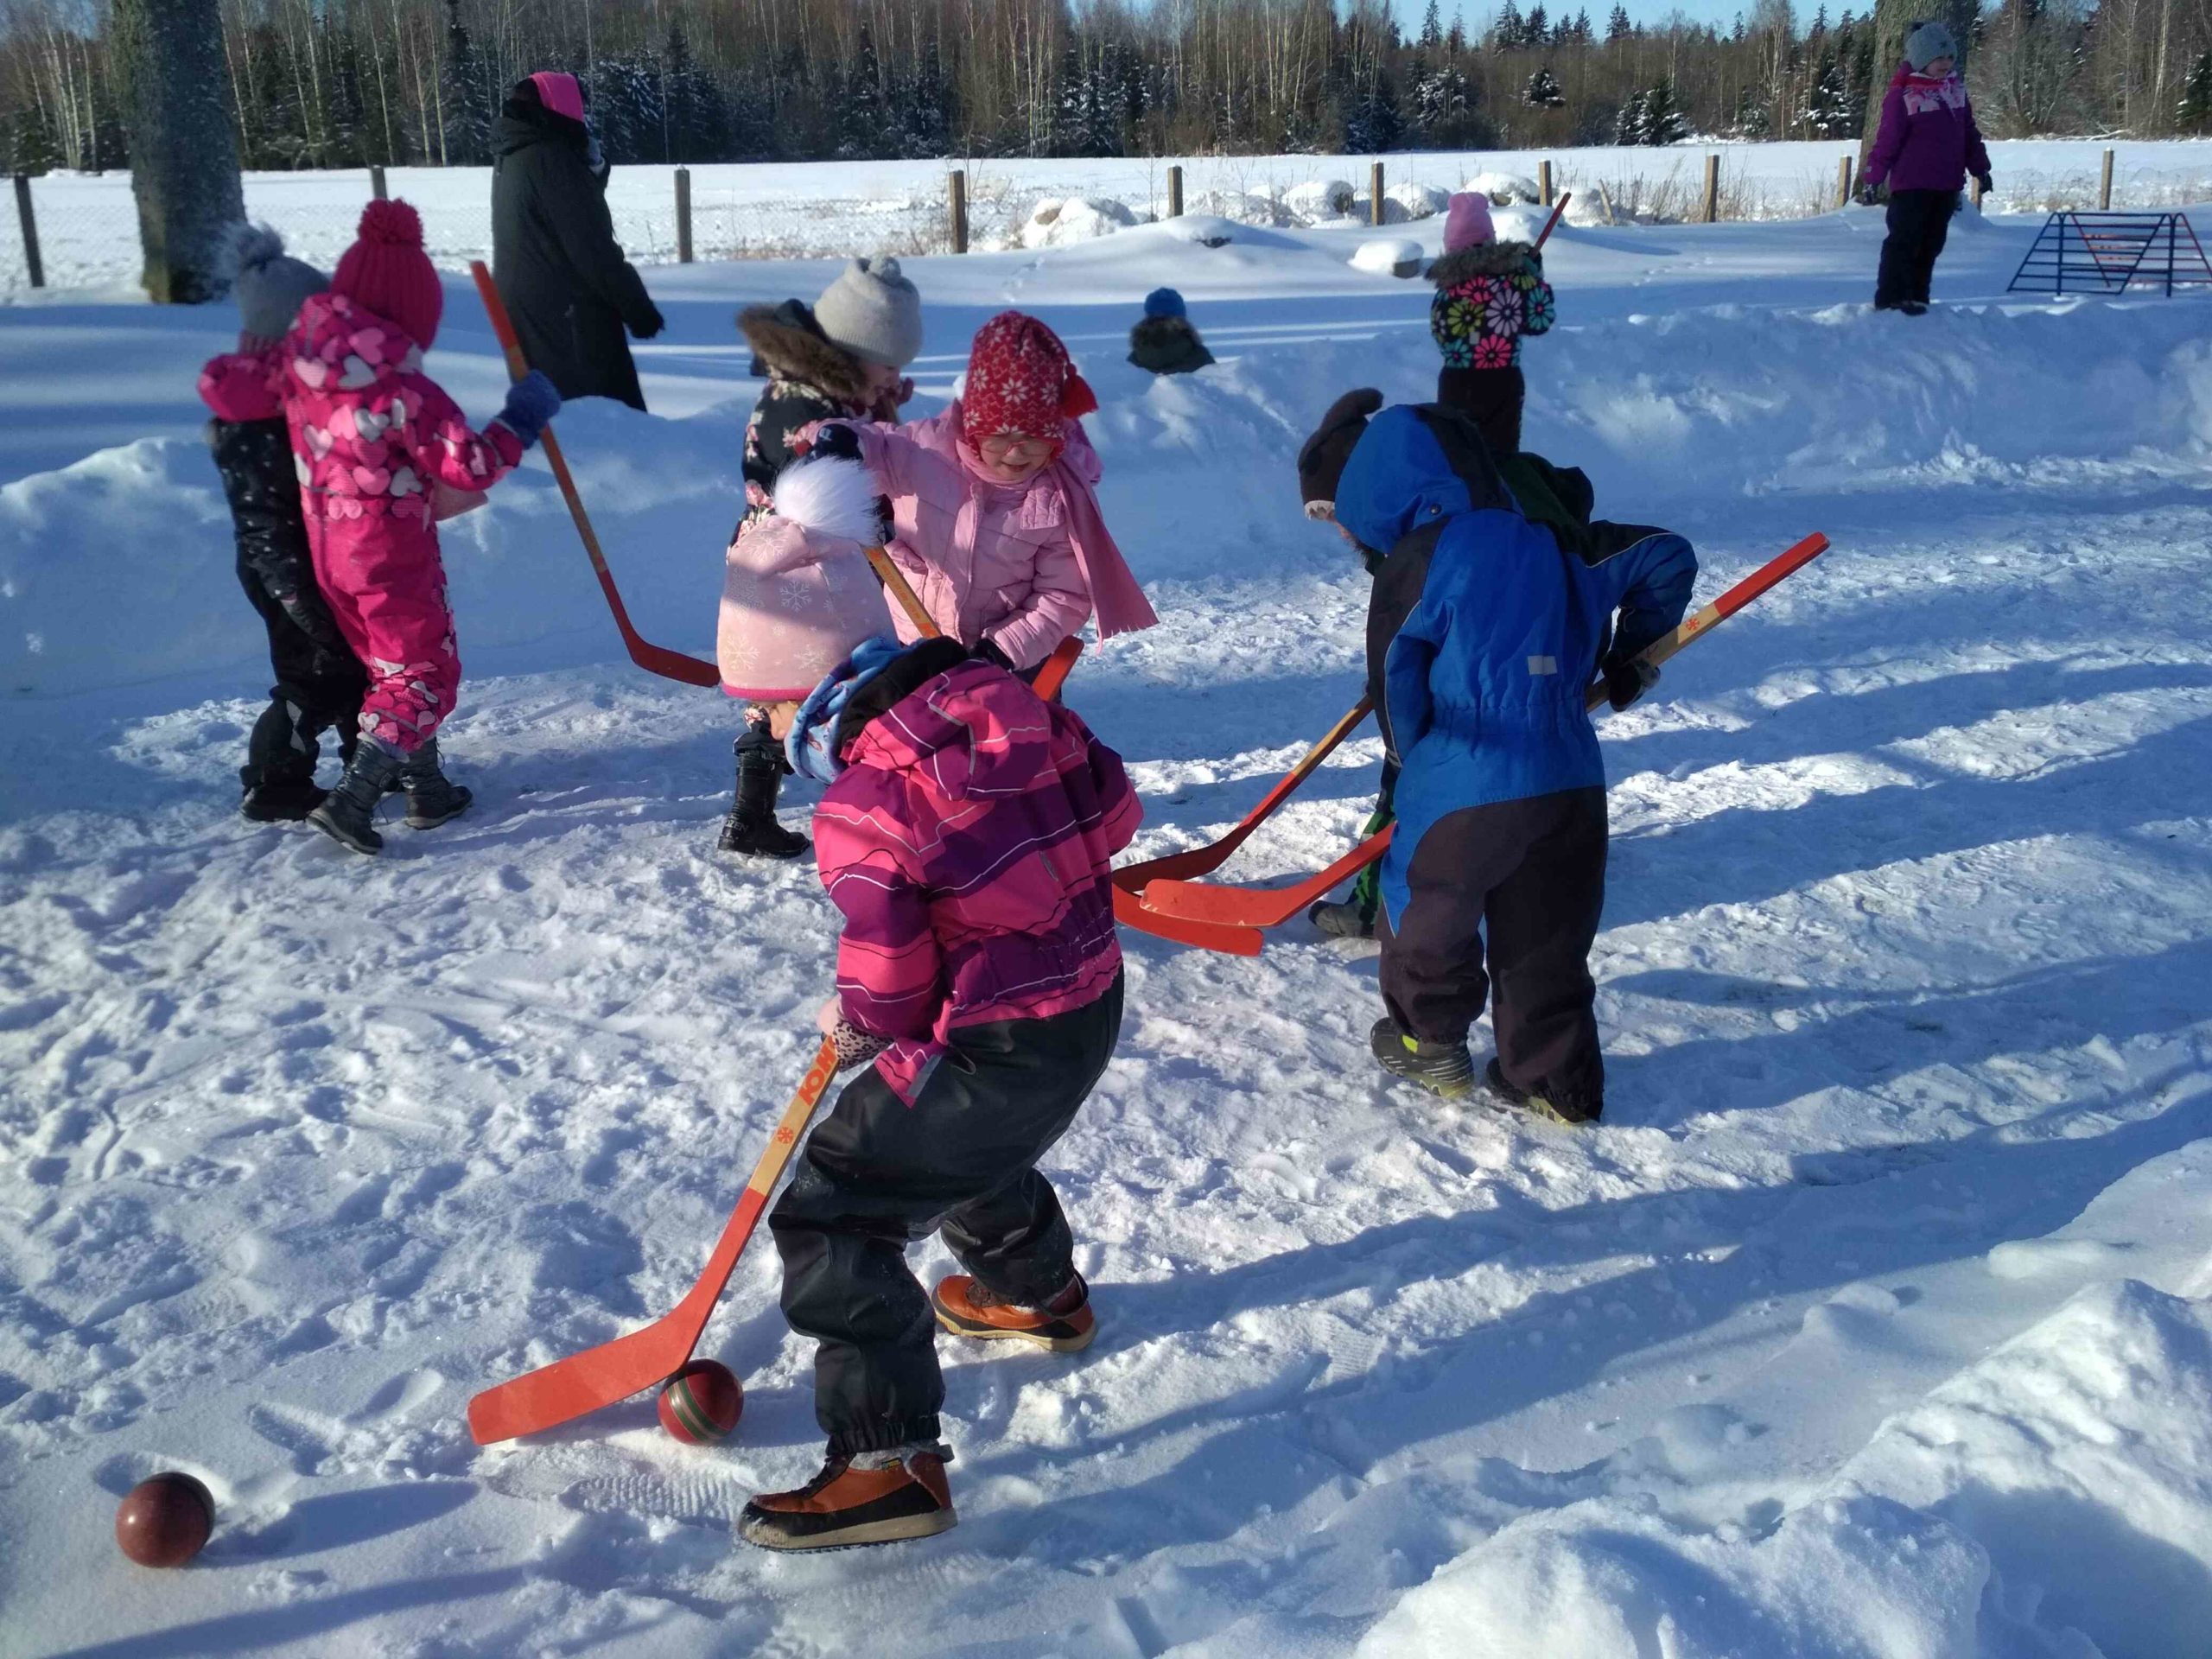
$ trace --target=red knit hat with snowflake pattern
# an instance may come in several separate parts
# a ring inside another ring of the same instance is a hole
[[[1076,369],[1063,342],[1045,323],[1026,314],[1010,310],[988,321],[974,338],[962,403],[963,435],[971,442],[1003,433],[1058,438],[1063,418],[1075,418],[1098,408],[1095,394]]]
[[[423,249],[422,224],[416,210],[402,200],[372,200],[360,218],[357,240],[338,261],[330,288],[372,314],[397,326],[425,352],[430,348],[442,319],[443,295],[439,278]]]

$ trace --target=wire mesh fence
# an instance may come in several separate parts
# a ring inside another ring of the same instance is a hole
[[[1449,190],[1483,188],[1499,200],[1536,199],[1541,158],[1532,153],[1416,153],[1387,157],[1384,213],[1373,214],[1368,156],[969,161],[963,165],[969,248],[1055,246],[1167,216],[1170,168],[1181,168],[1186,209],[1273,228],[1422,219],[1439,212]],[[690,169],[690,250],[698,261],[934,253],[953,247],[949,162],[929,161],[707,166]],[[1853,142],[1561,150],[1551,168],[1555,188],[1576,192],[1575,219],[1676,222],[1706,216],[1705,156],[1719,155],[1712,214],[1720,219],[1795,218],[1838,207],[1838,162],[1857,155]],[[28,202],[45,288],[71,290],[128,290],[139,277],[139,237],[128,174],[52,174],[0,198],[0,301],[22,299],[35,284],[21,201]],[[327,270],[348,245],[374,185],[370,170],[247,174],[244,191],[249,216],[275,225],[296,255]],[[491,256],[491,168],[390,168],[385,188],[417,207],[432,260],[449,270]],[[1999,144],[1993,211],[2038,212],[2101,206],[2102,144],[2087,140]],[[617,239],[638,264],[675,264],[683,245],[676,168],[617,168],[606,195]],[[2111,206],[2162,208],[2212,199],[2212,145],[2183,143],[2127,145],[2114,172]]]

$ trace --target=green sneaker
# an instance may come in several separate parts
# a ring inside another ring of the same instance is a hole
[[[1370,1033],[1370,1050],[1382,1066],[1395,1076],[1411,1081],[1442,1099],[1457,1101],[1471,1094],[1476,1084],[1471,1056],[1465,1044],[1426,1044],[1402,1032],[1388,1015],[1376,1024]]]

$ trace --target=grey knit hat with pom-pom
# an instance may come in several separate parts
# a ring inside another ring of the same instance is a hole
[[[306,263],[286,254],[281,235],[267,225],[239,224],[230,233],[226,251],[244,334],[257,340],[275,341],[289,333],[305,299],[330,288],[330,278]]]
[[[905,276],[895,257],[881,256],[854,259],[815,302],[815,318],[827,339],[865,361],[886,367],[904,369],[919,353],[923,337],[920,296],[912,280]]]

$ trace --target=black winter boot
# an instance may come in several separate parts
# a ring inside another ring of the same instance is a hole
[[[469,789],[453,784],[442,772],[437,741],[434,735],[402,762],[398,779],[407,796],[406,824],[417,830],[438,826],[464,811],[474,799]]]
[[[374,737],[364,736],[358,743],[353,760],[340,785],[308,817],[308,823],[355,851],[373,855],[381,851],[383,840],[372,825],[376,804],[399,774],[404,756],[396,748]]]
[[[1433,1044],[1419,1040],[1402,1031],[1388,1015],[1375,1025],[1370,1033],[1370,1052],[1387,1071],[1414,1083],[1445,1100],[1458,1100],[1472,1093],[1475,1084],[1471,1058],[1465,1044]]]
[[[719,852],[786,860],[803,855],[810,844],[805,836],[782,829],[774,814],[785,764],[766,726],[758,722],[735,744],[736,763],[735,803],[724,821],[715,849]]]
[[[1572,1128],[1599,1121],[1603,1103],[1558,1101],[1520,1089],[1507,1080],[1497,1058],[1489,1061],[1483,1082],[1487,1091],[1502,1103]]]
[[[259,782],[249,787],[242,798],[240,811],[246,819],[258,823],[304,821],[326,799],[327,792],[312,782],[289,779]]]

